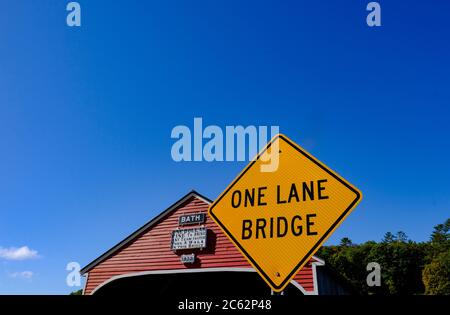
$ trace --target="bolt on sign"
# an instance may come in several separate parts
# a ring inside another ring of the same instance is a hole
[[[209,214],[253,266],[272,289],[277,292],[282,291],[295,275],[310,259],[320,247],[349,214],[361,199],[361,192],[298,145],[284,135],[279,134],[273,138],[258,155],[237,177],[214,202],[209,209]],[[278,150],[279,166],[272,172],[263,172],[260,166],[268,160],[266,154],[273,154],[272,150]]]

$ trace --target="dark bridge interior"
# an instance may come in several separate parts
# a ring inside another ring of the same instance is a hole
[[[197,297],[231,297],[235,296],[262,297],[267,297],[271,295],[271,290],[256,272],[225,272],[173,273],[175,274],[157,274],[137,276],[122,278],[112,281],[97,290],[94,294],[98,296],[109,296],[113,295],[124,296],[132,296],[138,298],[157,298],[158,296],[167,298],[169,296],[180,298]],[[299,295],[303,295],[301,291],[293,285],[289,284],[282,294],[292,296]]]

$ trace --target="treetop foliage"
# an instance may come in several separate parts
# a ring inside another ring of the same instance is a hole
[[[325,260],[326,264],[343,277],[358,292],[363,295],[372,294],[450,294],[450,219],[446,219],[445,223],[436,225],[428,242],[415,242],[409,239],[404,231],[400,231],[396,233],[387,232],[380,242],[370,241],[360,244],[355,244],[347,237],[343,238],[339,245],[325,246],[318,251],[317,255]],[[366,280],[368,274],[366,267],[369,262],[377,262],[381,267],[381,287],[368,287]]]

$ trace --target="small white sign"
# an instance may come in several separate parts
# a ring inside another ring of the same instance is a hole
[[[185,255],[181,255],[181,262],[184,264],[193,264],[195,261],[195,254],[187,254]]]

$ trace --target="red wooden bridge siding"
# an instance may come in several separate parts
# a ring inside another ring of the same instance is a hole
[[[193,213],[206,212],[210,204],[197,197],[192,197],[157,223],[141,234],[100,263],[89,270],[84,294],[90,294],[95,288],[114,276],[136,272],[158,270],[189,269],[189,268],[252,267],[213,221],[206,214],[206,221],[205,225],[210,231],[208,235],[208,248],[195,251],[199,262],[194,265],[185,265],[180,262],[180,257],[170,249],[172,231],[178,227],[178,219],[180,215]],[[314,292],[312,260],[298,272],[294,279],[308,292]],[[215,234],[215,240],[211,242],[210,237]]]

